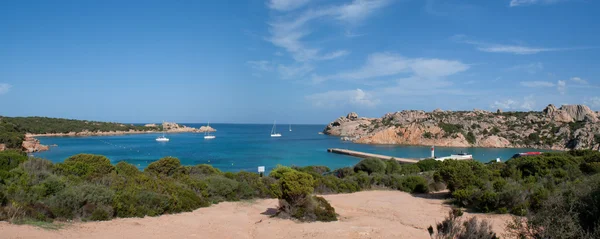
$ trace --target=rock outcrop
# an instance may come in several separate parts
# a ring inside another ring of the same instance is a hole
[[[48,146],[40,144],[40,141],[32,137],[28,136],[26,136],[24,142],[23,140],[22,146],[25,152],[30,153],[44,151],[48,150],[49,148]]]
[[[203,126],[198,129],[197,128],[189,127],[184,125],[180,125],[176,123],[167,122],[163,122],[162,127],[163,125],[163,129],[167,132],[177,133],[182,132],[212,132],[216,131],[215,129],[209,126]]]
[[[5,151],[7,148],[5,144],[0,144],[0,151]]]
[[[364,118],[353,112],[332,122],[325,128],[324,133],[331,135],[339,136],[356,143],[373,144],[429,145],[458,147],[537,148],[562,150],[571,148],[575,149],[594,148],[600,147],[600,122],[599,115],[584,105],[565,105],[557,109],[555,105],[550,105],[540,112],[503,112],[499,110],[494,113],[485,110],[463,111],[446,111],[436,110],[430,113],[416,110],[407,110],[386,114],[380,118]]]

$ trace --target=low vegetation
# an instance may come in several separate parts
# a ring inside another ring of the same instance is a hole
[[[63,162],[54,164],[47,160],[36,158],[29,158],[21,151],[2,151],[0,155],[0,220],[50,222],[54,220],[79,220],[84,221],[107,220],[117,217],[142,217],[189,211],[219,202],[261,198],[280,198],[280,216],[295,218],[302,221],[329,221],[338,220],[334,210],[325,199],[311,194],[347,193],[374,188],[387,188],[416,193],[425,193],[440,187],[434,181],[431,173],[419,174],[425,170],[433,170],[440,165],[433,160],[427,160],[415,165],[401,165],[395,161],[383,161],[375,159],[368,159],[361,162],[353,168],[344,168],[333,171],[324,166],[292,167],[280,166],[271,171],[269,176],[260,177],[258,173],[242,172],[223,172],[209,165],[183,166],[177,158],[167,157],[151,163],[145,170],[141,171],[131,164],[120,162],[114,165],[106,157],[99,155],[81,154],[70,157]]]
[[[278,198],[280,202],[278,216],[306,221],[337,221],[335,210],[325,199],[312,194],[348,193],[373,189],[391,189],[414,193],[426,193],[449,188],[451,200],[456,206],[479,212],[510,213],[520,216],[511,224],[510,231],[516,236],[523,238],[598,238],[600,221],[600,152],[587,150],[552,153],[511,159],[503,163],[449,160],[442,162],[431,159],[423,160],[415,164],[400,164],[394,160],[365,159],[354,166],[332,170],[323,166],[293,167],[279,166],[263,177],[255,173],[245,172],[223,172],[209,165],[182,166],[177,158],[167,157],[152,163],[142,172],[129,163],[121,162],[114,165],[104,156],[83,154],[73,156],[60,163],[54,164],[44,159],[29,158],[20,151],[0,151],[0,220],[50,222],[54,220],[107,220],[117,217],[141,217],[189,211],[224,201],[263,198]],[[449,232],[455,235],[474,230],[485,238],[494,238],[486,233],[486,223],[467,220],[454,225],[472,225],[471,229],[438,225],[437,236]],[[456,220],[459,216],[451,215],[448,220]]]

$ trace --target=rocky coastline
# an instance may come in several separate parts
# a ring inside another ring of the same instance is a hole
[[[25,138],[22,144],[23,150],[28,153],[39,152],[49,150],[50,146],[43,145],[34,137],[76,137],[99,136],[108,136],[117,135],[134,134],[157,133],[164,132],[159,129],[157,124],[147,124],[146,127],[156,127],[156,130],[140,131],[141,130],[118,131],[83,131],[79,132],[57,133],[33,134],[29,133],[25,134]],[[164,122],[162,125],[165,133],[195,133],[214,132],[217,130],[209,126],[202,126],[199,128],[190,127],[170,122]]]
[[[463,147],[508,148],[533,148],[553,150],[582,149],[600,149],[600,112],[595,112],[585,105],[564,105],[559,108],[549,104],[543,111],[533,112],[504,112],[500,110],[493,112],[476,109],[472,111],[444,111],[439,109],[429,112],[414,110],[407,110],[387,114],[380,118],[370,118],[360,117],[354,112],[339,118],[329,124],[323,131],[326,134],[340,137],[344,140],[365,144],[386,144],[428,146]]]

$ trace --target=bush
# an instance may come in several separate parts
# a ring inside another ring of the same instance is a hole
[[[391,187],[395,189],[411,193],[429,193],[428,181],[424,178],[420,176],[402,176],[392,175],[391,182]]]
[[[434,159],[425,159],[417,162],[416,165],[421,169],[419,170],[423,172],[435,170],[439,168],[442,162]]]
[[[490,223],[484,220],[479,222],[474,216],[466,221],[463,221],[458,214],[456,210],[451,210],[448,217],[447,217],[441,222],[436,225],[437,233],[434,234],[434,230],[431,225],[428,229],[431,238],[442,239],[452,238],[465,239],[477,238],[480,239],[496,239],[498,238],[492,230]]]
[[[20,164],[26,161],[28,156],[24,153],[19,151],[13,150],[8,150],[6,151],[1,151],[0,154],[0,171],[5,171],[7,172],[15,168]]]
[[[274,169],[270,172],[269,177],[276,178],[274,179],[278,179],[282,178],[285,173],[295,171],[295,170],[289,167],[284,166],[280,165],[277,165],[275,169]]]
[[[401,173],[402,167],[398,161],[391,159],[393,160],[384,160],[386,166],[385,169],[385,174],[392,174]]]
[[[189,175],[199,176],[204,177],[224,174],[218,169],[213,167],[213,166],[206,164],[202,164],[190,167],[189,168]]]
[[[148,165],[148,166],[144,171],[158,175],[167,176],[171,176],[175,174],[183,173],[185,171],[183,167],[181,166],[180,161],[179,159],[172,157],[165,157]]]
[[[293,206],[294,205],[305,198],[313,192],[314,181],[312,176],[306,173],[294,171],[284,173],[281,179],[280,184],[281,182],[282,195],[281,199],[285,200]]]
[[[354,166],[354,171],[357,172],[363,171],[369,174],[374,173],[385,173],[386,168],[386,164],[381,160],[373,158],[370,158],[362,160],[359,163]]]
[[[465,139],[466,139],[468,143],[472,145],[476,143],[476,138],[474,134],[472,134],[474,133],[470,131],[465,135]]]
[[[131,164],[121,161],[115,165],[115,169],[117,174],[122,176],[131,177],[135,176],[141,173],[138,169],[138,168]]]
[[[231,201],[239,200],[237,193],[238,188],[239,184],[238,182],[232,179],[227,178],[223,176],[212,176],[206,179],[208,187],[208,193],[209,197],[213,203],[216,203],[228,200]]]
[[[61,174],[66,176],[73,175],[85,179],[97,179],[112,172],[114,168],[109,159],[104,156],[100,155],[84,154],[77,154],[79,155],[72,156],[68,158],[62,163],[56,164],[56,170]]]
[[[60,218],[72,219],[74,218],[91,219],[92,214],[97,208],[110,206],[113,200],[114,192],[108,188],[103,186],[90,184],[84,184],[66,188],[58,193],[57,195],[49,199],[48,205],[49,205],[53,214]]]

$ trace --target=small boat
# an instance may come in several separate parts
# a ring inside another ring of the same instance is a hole
[[[156,141],[159,142],[168,142],[169,140],[169,138],[165,137],[164,131],[164,127],[163,130],[163,135],[156,138]],[[163,123],[164,125],[164,120]]]
[[[447,159],[462,160],[472,160],[473,158],[471,154],[461,153],[457,154],[452,154],[449,156],[437,158],[434,160],[443,161]]]
[[[289,126],[289,131],[291,132],[292,131],[291,124]]]
[[[205,132],[204,139],[212,139],[216,138],[216,136],[212,135],[211,135],[209,130],[208,130]],[[211,129],[210,128],[210,124],[208,121],[207,128]]]
[[[165,137],[164,134],[163,135],[156,138],[156,141],[159,142],[168,142],[169,140],[169,138]]]
[[[276,121],[274,121],[274,124],[272,128],[270,136],[273,137],[279,137],[283,136],[281,134],[276,132]]]
[[[325,133],[321,132],[318,132],[318,134],[323,135]]]

